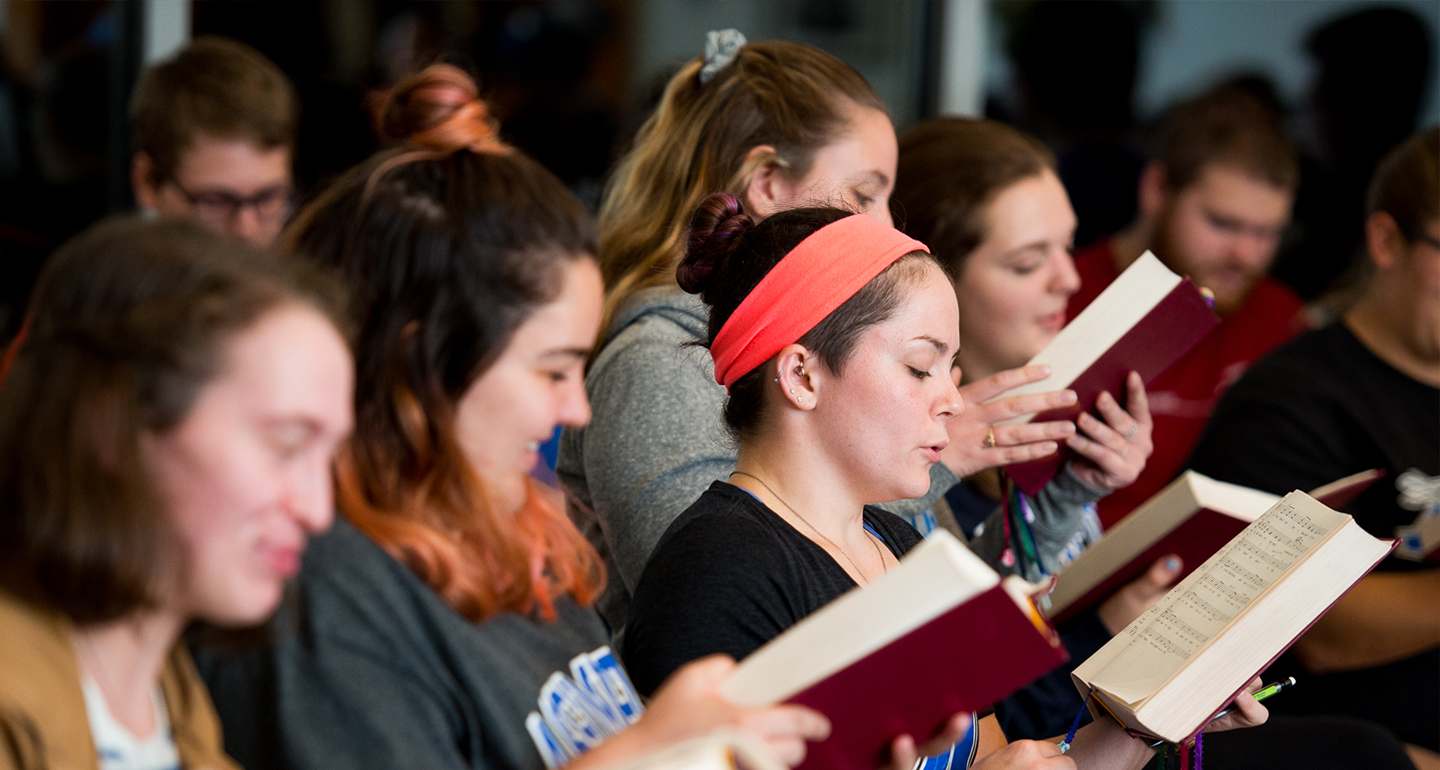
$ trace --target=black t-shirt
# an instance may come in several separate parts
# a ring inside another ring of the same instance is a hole
[[[857,585],[830,555],[745,490],[718,480],[668,528],[646,565],[633,597],[621,654],[637,690],[648,697],[680,665],[713,653],[726,653],[738,660]],[[895,515],[867,505],[863,519],[898,559],[922,540],[914,528]]]
[[[1301,336],[1254,365],[1221,399],[1191,458],[1190,467],[1211,477],[1279,494],[1310,489],[1356,472],[1378,467],[1386,470],[1387,475],[1345,508],[1368,533],[1393,538],[1395,527],[1411,523],[1419,513],[1400,505],[1400,475],[1411,469],[1432,478],[1440,474],[1440,390],[1411,379],[1378,358],[1341,323]],[[1365,670],[1322,675],[1308,674],[1293,656],[1286,655],[1271,670],[1277,677],[1294,673],[1303,685],[1273,701],[1276,710],[1352,714],[1381,722],[1406,741],[1440,750],[1440,650],[1433,649],[1411,658]],[[1431,569],[1427,565],[1391,558],[1378,567],[1382,570]],[[1416,607],[1415,612],[1437,612],[1437,607]]]

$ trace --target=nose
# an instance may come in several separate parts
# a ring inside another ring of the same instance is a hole
[[[239,206],[230,218],[227,224],[227,234],[244,240],[253,245],[262,247],[268,245],[264,236],[266,228],[261,220],[255,207],[247,204]]]
[[[1232,253],[1237,260],[1248,268],[1257,269],[1264,267],[1272,256],[1278,247],[1278,237],[1267,232],[1250,231],[1237,236],[1232,248]]]
[[[1081,280],[1072,257],[1067,250],[1060,249],[1054,259],[1055,269],[1051,285],[1052,291],[1057,294],[1062,294],[1068,298],[1079,290],[1081,285]]]
[[[944,391],[936,402],[935,416],[943,422],[947,422],[959,416],[966,409],[963,397],[959,391],[954,378],[948,377],[937,377],[932,379],[945,382]]]
[[[328,455],[323,462],[309,463],[297,470],[287,494],[286,509],[294,520],[311,536],[328,530],[333,520],[333,485],[330,462]]]
[[[562,425],[570,427],[582,427],[589,422],[591,415],[591,408],[582,381],[576,379],[562,390],[560,403],[557,413],[557,422]]]

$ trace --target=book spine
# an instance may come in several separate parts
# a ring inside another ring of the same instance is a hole
[[[1185,355],[1219,324],[1219,319],[1187,277],[1068,386],[1077,392],[1076,406],[1043,412],[1030,421],[1073,420],[1083,411],[1094,411],[1095,402],[1102,391],[1108,391],[1124,404],[1125,380],[1131,370],[1137,371],[1147,385]],[[1074,453],[1062,444],[1060,451],[1048,457],[1020,464],[1005,466],[1005,470],[1027,495],[1036,495]]]
[[[1046,637],[1003,588],[997,585],[787,700],[822,711],[833,723],[830,738],[810,745],[800,770],[871,770],[884,762],[891,741],[902,733],[912,735],[918,744],[930,738],[955,713],[983,710],[1069,659],[1053,628]]]

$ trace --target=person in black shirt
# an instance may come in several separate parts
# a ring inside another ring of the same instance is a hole
[[[1346,507],[1362,527],[1378,537],[1394,537],[1396,527],[1411,524],[1420,512],[1440,510],[1436,489],[1440,478],[1440,216],[1440,130],[1439,126],[1416,135],[1392,152],[1378,167],[1370,192],[1366,239],[1375,274],[1361,299],[1339,322],[1301,337],[1257,364],[1223,397],[1190,462],[1192,468],[1213,477],[1277,493],[1311,488],[1355,472],[1382,467],[1388,474]],[[1275,702],[1277,708],[1303,713],[1349,714],[1376,720],[1411,745],[1410,755],[1421,768],[1440,766],[1440,568],[1391,557],[1347,594],[1271,670],[1281,677],[1293,672],[1302,685]]]
[[[642,694],[686,661],[719,650],[741,658],[846,591],[882,578],[920,538],[912,527],[870,505],[922,493],[948,439],[945,425],[965,407],[950,374],[959,345],[958,312],[953,287],[924,245],[862,215],[831,209],[799,209],[775,214],[755,224],[735,197],[719,193],[704,200],[692,223],[688,251],[676,275],[683,289],[700,294],[711,310],[708,335],[718,381],[730,391],[723,416],[740,448],[735,473],[707,490],[664,534],[642,573],[632,603],[621,656]],[[985,718],[977,731],[981,766],[1044,767],[1141,767],[1151,751],[1105,716],[1081,732],[1067,757],[1049,742],[1021,741],[1007,746],[992,717]],[[917,753],[944,753],[964,732],[970,721],[960,714]],[[909,767],[917,752],[913,738],[899,735],[891,747],[891,766]],[[1266,711],[1245,695],[1242,709],[1227,725],[1262,722]],[[986,662],[936,661],[936,665],[982,665]]]

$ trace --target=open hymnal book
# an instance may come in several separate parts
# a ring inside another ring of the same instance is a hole
[[[1017,418],[1013,422],[1075,419],[1081,412],[1091,411],[1100,392],[1108,391],[1123,403],[1127,373],[1136,370],[1147,384],[1191,350],[1220,322],[1195,285],[1170,270],[1147,250],[1059,333],[1029,364],[1048,364],[1053,372],[1049,378],[1007,391],[1003,396],[1045,392],[1067,388],[1075,390],[1078,398],[1075,406]],[[1063,449],[1050,457],[1006,467],[1007,472],[1028,494],[1035,494],[1052,477],[1070,453]]]
[[[1189,470],[1105,533],[1102,539],[1084,551],[1059,574],[1054,591],[1049,596],[1049,616],[1058,624],[1100,601],[1150,567],[1158,558],[1173,554],[1180,557],[1184,566],[1176,579],[1182,579],[1279,500],[1280,496],[1220,481]],[[1380,469],[1351,475],[1311,491],[1310,495],[1330,507],[1341,507],[1384,474]]]
[[[1332,510],[1298,490],[1284,497],[1071,674],[1081,694],[1091,693],[1128,730],[1173,742],[1187,741],[1391,550],[1395,541],[1377,539],[1364,532],[1349,516]]]
[[[785,764],[757,737],[749,732],[722,728],[714,732],[653,751],[627,761],[605,766],[606,770],[788,770]]]
[[[1029,598],[1036,587],[1014,577],[1002,579],[949,533],[941,530],[917,546],[889,573],[866,587],[853,590],[808,617],[745,658],[721,689],[734,704],[759,706],[787,702],[813,707],[831,719],[831,737],[809,747],[803,769],[872,770],[895,736],[909,734],[922,743],[958,712],[983,710],[1067,659],[1059,639]]]

